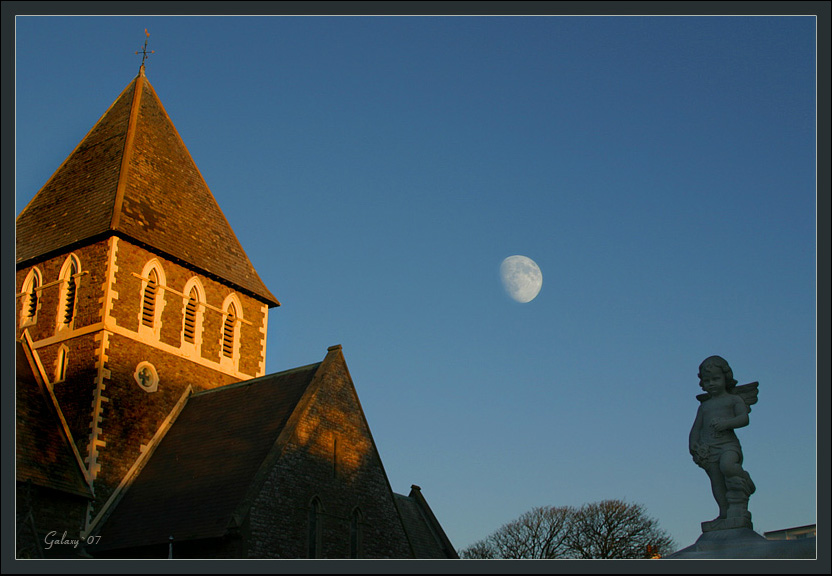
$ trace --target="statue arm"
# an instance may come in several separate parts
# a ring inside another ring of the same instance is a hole
[[[714,428],[719,431],[744,427],[749,424],[749,417],[748,415],[749,409],[745,402],[740,397],[734,397],[733,405],[734,417],[723,419],[716,422],[715,421]]]

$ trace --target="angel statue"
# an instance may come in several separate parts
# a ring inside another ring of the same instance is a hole
[[[689,449],[695,463],[706,471],[710,480],[713,495],[719,507],[719,516],[714,521],[702,523],[703,531],[724,528],[752,527],[748,503],[749,496],[755,492],[755,487],[749,474],[742,468],[743,456],[741,446],[734,429],[746,426],[749,422],[750,405],[757,402],[758,382],[737,386],[731,369],[726,360],[719,356],[711,356],[702,362],[699,368],[700,387],[706,392],[696,396],[700,403],[689,438]]]

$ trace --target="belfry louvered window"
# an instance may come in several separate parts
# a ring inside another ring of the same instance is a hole
[[[185,308],[183,336],[185,341],[194,344],[196,339],[196,331],[198,307],[198,293],[195,287],[190,290],[190,292],[188,301]]]
[[[228,306],[223,327],[222,342],[222,349],[224,357],[233,358],[236,317],[236,309],[233,303]]]
[[[64,321],[65,324],[69,324],[72,320],[74,316],[75,308],[76,280],[74,276],[69,276],[67,288]]]
[[[142,325],[149,327],[153,327],[155,319],[156,305],[156,298],[158,290],[158,274],[154,268],[149,273],[146,287],[143,294],[142,311]]]
[[[33,268],[24,282],[22,291],[23,301],[20,320],[21,325],[27,325],[36,323],[37,314],[40,301],[39,296],[41,285],[41,276],[40,272],[37,268]]]
[[[63,277],[65,281],[65,285],[63,295],[62,309],[60,313],[60,320],[64,326],[69,326],[72,322],[75,316],[76,308],[77,276],[80,271],[80,265],[75,257],[71,256],[68,260],[68,266],[65,268]]]
[[[28,318],[31,319],[35,317],[37,311],[39,282],[37,277],[33,275],[33,279],[28,295],[27,311],[26,313]]]

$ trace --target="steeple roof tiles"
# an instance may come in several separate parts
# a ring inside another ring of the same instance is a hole
[[[135,83],[131,83],[89,132],[24,209],[17,219],[17,263],[24,262],[106,232],[111,221],[128,123],[130,107]]]
[[[127,87],[19,216],[17,220],[17,235],[27,240],[18,244],[17,262],[22,263],[65,248],[114,233],[129,238],[228,282],[273,306],[280,304],[262,281],[247,256],[152,87],[142,71]]]

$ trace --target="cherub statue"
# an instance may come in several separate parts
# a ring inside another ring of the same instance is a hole
[[[711,356],[703,361],[699,368],[700,385],[705,392],[696,397],[701,402],[689,438],[689,449],[695,463],[706,471],[710,479],[713,495],[719,507],[719,516],[712,522],[703,524],[703,531],[709,525],[710,529],[740,527],[751,527],[751,515],[747,508],[749,497],[756,489],[748,473],[742,468],[743,456],[741,446],[734,429],[746,426],[749,422],[750,405],[757,402],[758,382],[737,386],[728,362],[718,356]]]

